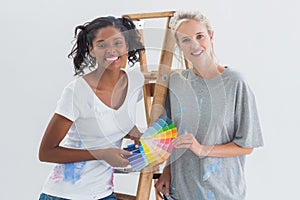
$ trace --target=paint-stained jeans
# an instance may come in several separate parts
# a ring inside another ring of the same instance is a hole
[[[58,197],[52,196],[42,193],[40,196],[39,200],[70,200],[68,199]],[[113,192],[112,194],[104,198],[98,200],[117,200]]]

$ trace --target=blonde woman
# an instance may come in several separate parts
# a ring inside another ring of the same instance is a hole
[[[243,77],[231,67],[223,66],[217,63],[214,54],[213,43],[214,33],[207,18],[199,12],[181,12],[175,13],[172,23],[175,39],[180,51],[193,67],[180,73],[176,72],[170,75],[169,98],[169,114],[178,130],[179,136],[173,140],[174,149],[169,164],[165,167],[161,176],[155,186],[158,193],[170,199],[184,199],[193,200],[198,199],[215,200],[245,200],[246,188],[244,170],[246,155],[251,154],[254,148],[263,146],[263,141],[254,94]]]

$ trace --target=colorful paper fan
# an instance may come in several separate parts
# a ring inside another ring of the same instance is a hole
[[[165,117],[166,118],[160,118],[151,125],[142,136],[140,139],[140,145],[138,149],[135,148],[134,144],[130,144],[124,149],[133,153],[128,158],[133,171],[139,171],[145,167],[150,164],[160,163],[166,160],[170,155],[173,148],[171,142],[177,135],[177,129],[169,118]]]

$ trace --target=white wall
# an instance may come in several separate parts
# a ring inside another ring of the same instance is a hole
[[[137,13],[186,9],[199,9],[209,17],[215,29],[215,44],[216,52],[221,63],[236,68],[246,76],[256,94],[265,142],[265,147],[258,149],[248,157],[246,172],[248,187],[248,200],[273,199],[294,199],[298,196],[299,164],[298,148],[299,140],[299,105],[300,97],[299,92],[300,80],[298,76],[300,69],[298,58],[300,39],[300,31],[298,19],[300,18],[300,3],[296,0],[279,1],[239,0],[188,0],[142,1],[134,0],[121,1],[115,0],[105,1],[93,0],[87,1],[33,0],[21,1],[12,0],[0,2],[0,40],[2,77],[0,86],[1,96],[0,111],[1,121],[1,135],[0,146],[1,150],[0,199],[37,199],[44,181],[52,165],[38,162],[37,155],[39,143],[46,125],[52,114],[63,87],[72,79],[72,62],[66,56],[71,48],[74,27],[98,16],[107,15],[120,15],[126,13]],[[133,182],[121,178],[118,182]],[[135,188],[130,188],[128,192],[135,192]]]

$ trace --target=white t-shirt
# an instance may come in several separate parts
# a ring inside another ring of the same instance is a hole
[[[77,149],[93,149],[120,148],[122,139],[135,125],[136,106],[138,101],[142,98],[142,87],[144,83],[144,77],[137,67],[136,68],[122,69],[126,72],[128,79],[128,84],[126,97],[122,105],[117,110],[109,107],[102,102],[96,95],[92,89],[82,77],[77,78],[67,85],[63,91],[62,95],[57,104],[55,112],[73,121],[73,123],[62,145],[60,146]],[[90,200],[99,199],[110,195],[113,191],[113,168],[103,160],[96,160],[94,161],[84,161],[75,163],[61,164],[57,164],[49,176],[41,192],[54,196],[75,200]]]

